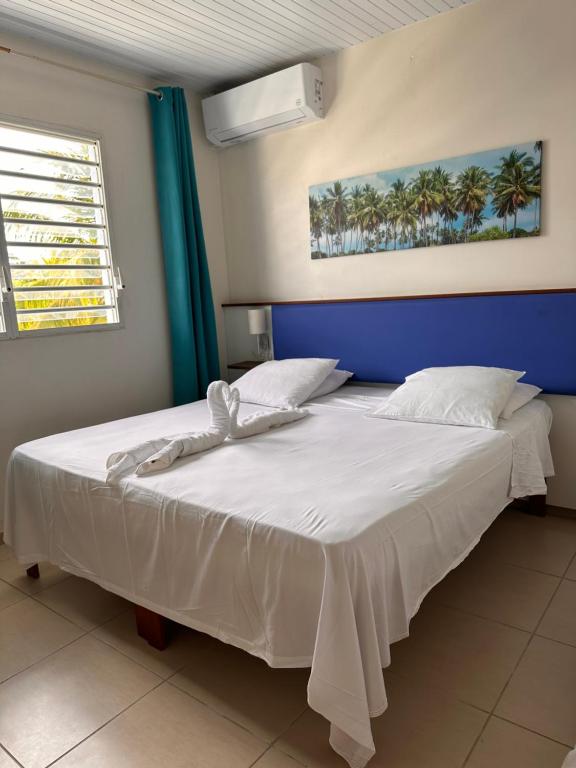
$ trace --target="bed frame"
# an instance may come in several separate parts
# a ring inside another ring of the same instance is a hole
[[[408,375],[427,366],[480,365],[527,370],[523,381],[539,385],[546,393],[576,395],[576,288],[520,291],[358,299],[314,300],[290,302],[234,302],[222,306],[271,306],[275,358],[306,357],[339,358],[341,368],[355,370],[355,379],[368,382],[401,382]],[[135,605],[137,631],[154,649],[163,650],[169,641],[170,620],[144,607]],[[546,514],[546,495],[530,496],[519,504],[527,513],[542,516]],[[41,575],[36,563],[27,569],[27,575],[35,580]]]

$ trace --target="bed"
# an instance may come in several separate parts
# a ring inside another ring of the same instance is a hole
[[[88,579],[150,611],[209,634],[261,658],[274,667],[309,667],[308,704],[331,722],[331,745],[354,768],[362,768],[375,753],[369,720],[387,709],[386,693],[381,670],[390,663],[390,644],[408,635],[409,623],[427,592],[466,557],[488,527],[513,498],[546,494],[545,478],[553,473],[548,437],[552,414],[543,399],[532,400],[494,430],[372,419],[365,414],[390,391],[390,387],[350,385],[308,404],[311,415],[302,421],[243,441],[229,441],[213,451],[180,460],[167,472],[127,479],[119,486],[105,485],[105,460],[112,446],[116,451],[147,439],[206,426],[206,401],[37,440],[16,448],[8,468],[5,537],[25,565],[46,559],[69,572]],[[258,407],[242,404],[241,413],[247,415]]]

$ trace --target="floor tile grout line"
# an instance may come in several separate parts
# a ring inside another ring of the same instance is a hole
[[[164,681],[165,683],[169,685],[174,689],[186,695],[218,716],[230,722],[255,737],[267,743],[262,737],[255,734],[244,725],[237,722],[230,717],[218,711],[211,705],[200,699],[189,691],[179,687],[171,681],[174,676]]]
[[[189,691],[182,688],[173,682],[173,678],[177,676],[179,673],[187,664],[183,664],[185,665],[164,681],[179,691],[189,696],[193,699],[209,709],[217,715],[225,719],[246,731],[256,738],[263,740],[261,735],[255,733],[245,726],[221,712],[211,705],[199,698]],[[276,743],[310,708],[307,702],[304,707],[286,727],[270,742],[268,744],[267,749],[247,768],[250,768],[264,756]]]
[[[129,612],[130,608],[127,609],[97,625],[88,630],[44,603],[35,597],[42,592],[51,587],[47,587],[34,594],[27,593],[15,586],[25,597],[32,599],[40,605],[71,624],[82,632],[80,636],[33,663],[15,673],[4,680],[0,681],[1,685],[21,673],[40,663],[51,656],[90,634],[94,639],[104,644],[147,671],[164,680],[170,679],[164,678],[156,672],[121,649],[106,640],[95,635],[95,632],[125,613]],[[178,673],[188,662],[184,662],[182,666],[168,676],[171,677]]]
[[[111,644],[92,634],[99,628],[105,624],[90,630],[83,630],[82,634],[70,641],[38,660],[9,676],[0,682],[1,686],[23,673],[40,664],[47,659],[75,643],[90,636],[96,641],[117,652],[149,673],[153,674],[164,682],[164,678],[143,664]],[[77,624],[73,626],[79,628]]]
[[[276,737],[269,743],[260,735],[255,733],[244,725],[238,722],[229,716],[221,712],[211,705],[199,698],[189,691],[184,689],[172,682],[172,679],[179,673],[177,672],[169,678],[163,681],[173,688],[187,695],[194,700],[204,706],[217,715],[239,727],[251,735],[263,741],[271,746],[303,715],[308,708],[308,704],[303,708],[289,725]]]
[[[489,559],[502,565],[510,566],[523,571],[527,571],[538,574],[558,578],[563,578],[562,574],[556,573],[518,564],[518,563],[496,557],[489,556],[488,553],[486,555],[482,554],[483,557],[489,557]],[[481,542],[477,545],[481,547]],[[573,558],[571,558],[569,563],[571,563]],[[473,553],[476,550],[472,550]],[[576,551],[574,556],[576,557]]]
[[[572,581],[574,579],[572,579],[566,575],[569,571],[573,564],[576,563],[576,551],[573,556],[569,562],[563,574],[562,578],[565,579]]]
[[[259,763],[265,756],[269,752],[273,749],[273,744],[270,744],[266,750],[252,763],[247,768],[257,768]],[[283,756],[287,757],[287,758],[295,763],[295,766],[299,766],[301,768],[308,768],[308,765],[295,758],[291,755],[281,750],[279,750]],[[344,764],[342,764],[342,768],[344,768]]]
[[[60,755],[54,760],[47,764],[44,768],[50,768],[67,755],[74,751],[77,748],[115,720],[143,699],[164,684],[164,680],[160,679],[154,686],[124,708],[81,740],[71,748]]]
[[[557,643],[563,646],[574,649],[576,648],[576,643],[570,643],[565,641],[559,640],[556,638],[541,634],[537,631],[535,631],[534,636],[548,641]]]
[[[254,768],[261,759],[270,751],[272,745],[268,745],[264,752],[257,757],[253,762],[251,762],[247,768]]]
[[[47,590],[43,590],[33,595],[28,596],[44,607],[50,610],[61,618],[73,624],[80,629],[89,633],[101,627],[117,618],[123,613],[128,612],[131,608],[127,608],[114,615],[107,618],[102,622],[87,629],[79,624],[74,620],[44,602],[36,596]],[[114,594],[113,592],[108,594]]]
[[[12,582],[9,581],[0,577],[0,582],[1,582],[15,589],[22,594],[29,597],[31,596],[29,592],[27,592],[17,585]]]
[[[560,746],[565,747],[569,749],[574,749],[574,746],[566,743],[559,740],[546,735],[527,726],[519,724],[508,718],[498,714],[494,714],[489,716],[503,721],[507,723],[515,726],[540,737],[544,739]]]
[[[79,636],[70,641],[38,660],[30,664],[4,679],[0,681],[0,686],[24,672],[39,664],[57,653],[90,634],[101,626],[117,617],[113,617],[102,624],[91,629],[87,630],[36,598],[36,595],[50,587],[47,587],[33,594],[28,593],[3,579],[1,580],[18,590],[24,595],[60,618],[66,621],[81,632]],[[11,605],[16,605],[22,601],[18,601]]]
[[[543,611],[536,627],[532,632],[525,646],[508,678],[496,700],[480,732],[474,742],[465,759],[462,764],[461,768],[465,768],[476,747],[485,731],[488,724],[493,716],[498,717],[495,712],[515,673],[519,667],[527,651],[531,644],[533,639],[536,635],[536,631],[560,587],[563,579],[560,579],[554,590]],[[518,727],[524,727],[517,723],[512,723]]]
[[[0,753],[3,752],[8,755],[9,758],[20,768],[25,768],[25,766],[18,760],[16,758],[1,742],[0,745]]]
[[[15,677],[19,674],[28,670],[77,641],[82,639],[110,621],[114,620],[117,616],[107,620],[100,625],[87,630],[79,625],[75,622],[39,600],[33,595],[23,592],[27,597],[46,609],[61,619],[65,620],[75,628],[81,631],[80,635],[71,641],[66,643],[59,648],[53,651],[45,656],[6,678],[0,681],[0,685],[2,685]],[[19,601],[11,605],[16,605],[24,601]],[[7,606],[9,609],[11,606]]]
[[[48,590],[57,585],[66,581],[74,575],[60,569],[62,573],[66,573],[66,577],[58,579],[55,583],[44,586],[38,589],[33,592],[29,592],[22,587],[10,580],[0,577],[0,580],[16,589],[26,595],[32,597]],[[2,561],[7,563],[8,561]]]
[[[484,709],[476,704],[471,703],[469,700],[461,698],[454,689],[444,688],[439,684],[431,684],[427,682],[421,684],[426,688],[443,694],[448,696],[456,702],[457,702],[475,710],[485,715],[490,715],[490,709]],[[401,680],[414,685],[418,684],[414,678],[405,673],[393,669],[393,664],[391,664],[385,668],[389,673]]]
[[[167,682],[184,668],[188,663],[188,661],[183,662],[182,666],[180,666],[167,677],[163,677],[163,676],[129,654],[125,651],[106,639],[98,636],[94,634],[94,633],[115,619],[111,619],[96,627],[87,634],[93,635],[94,638],[108,647],[116,651],[129,660],[138,665],[147,671],[161,678],[163,682]],[[136,628],[134,625],[134,630],[136,634]],[[114,618],[117,619],[118,615]]]
[[[82,743],[88,739],[123,713],[147,695],[168,681],[155,673],[147,667],[100,638],[93,636],[94,640],[117,652],[143,669],[158,678],[156,685],[144,694],[96,729],[70,749],[65,752],[45,767],[48,768],[78,747]],[[91,630],[85,631],[78,637],[34,663],[17,672],[0,682],[1,685],[16,677],[20,674],[39,664],[73,644],[85,638],[94,632],[100,627],[96,627]],[[15,760],[18,766],[25,767],[5,749],[11,758]],[[50,609],[54,613],[60,617],[60,614]],[[99,626],[102,626],[112,620],[111,619]],[[5,748],[1,744],[0,747]],[[186,661],[183,665],[185,667]],[[178,671],[173,674],[177,674]]]
[[[86,633],[91,632],[94,628],[88,630],[77,623],[68,617],[62,614],[52,607],[46,604],[36,597],[36,595],[29,595],[30,598],[40,605],[49,610],[60,618],[72,624],[79,629]]]
[[[259,761],[269,750],[273,749],[282,736],[289,731],[292,727],[307,711],[311,711],[311,709],[307,703],[304,708],[289,724],[280,734],[274,738],[265,751],[258,759]],[[306,764],[302,763],[291,755],[290,755],[279,748],[280,751],[291,759],[295,761],[296,764],[306,768]],[[256,763],[254,763],[248,768],[252,768]]]
[[[463,608],[456,608],[449,604],[439,601],[437,602],[439,607],[447,608],[456,612],[483,620],[514,630],[528,634],[532,634],[535,630],[525,628],[516,626],[497,619],[491,618],[475,612],[469,611]],[[537,627],[542,619],[538,619],[536,626]]]
[[[557,578],[564,578],[561,574],[551,572],[523,565],[504,559],[498,558],[500,557],[489,556],[489,553],[484,554],[481,550],[477,557],[481,556],[486,558],[492,562],[490,563],[497,563],[501,565],[504,565],[515,568],[520,570],[547,576],[551,576]],[[482,543],[481,542],[476,546],[481,547]],[[471,555],[476,551],[475,549],[469,554]],[[570,561],[572,561],[572,557]]]
[[[82,634],[39,659],[5,678],[0,683],[0,687],[19,675],[29,670],[73,644],[85,638],[89,633],[84,631]]]

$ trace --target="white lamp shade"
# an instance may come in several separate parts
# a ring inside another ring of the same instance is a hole
[[[267,331],[266,313],[264,308],[248,309],[248,317],[249,333],[252,335],[256,335],[265,334]]]

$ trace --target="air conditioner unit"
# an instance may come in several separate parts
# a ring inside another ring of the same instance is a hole
[[[291,127],[323,118],[322,72],[319,68],[307,63],[302,63],[205,99],[202,103],[205,127],[208,139],[217,146],[227,146]]]

